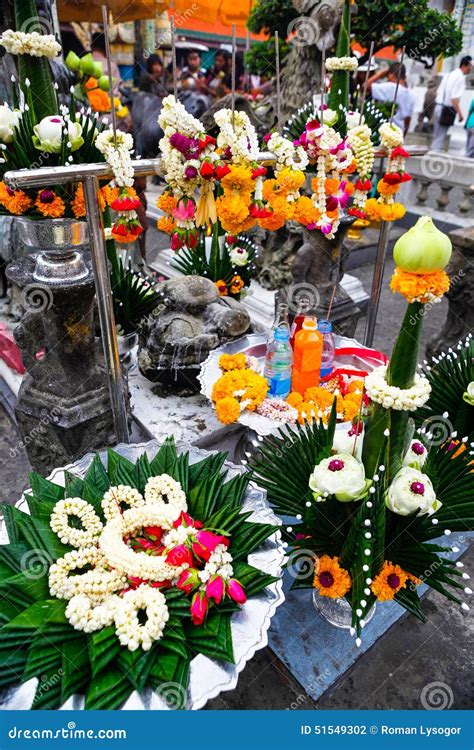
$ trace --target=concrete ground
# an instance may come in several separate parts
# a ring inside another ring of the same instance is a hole
[[[425,708],[439,698],[451,709],[467,709],[472,706],[472,678],[468,648],[474,634],[473,617],[434,592],[425,596],[424,609],[430,620],[424,625],[408,615],[398,621],[345,675],[324,694],[317,704],[309,697],[268,647],[258,652],[241,675],[236,690],[223,694],[208,704],[207,709],[403,709]],[[19,443],[20,439],[15,425],[0,405],[0,463],[3,467],[0,489],[0,502],[15,502],[27,486],[28,458]],[[388,352],[393,344],[404,309],[404,300],[390,292],[388,284],[393,267],[391,259],[387,264],[374,346]],[[446,311],[445,304],[441,303],[430,310],[430,314],[426,316],[423,340],[424,345],[443,323]],[[156,230],[150,229],[148,241],[149,260],[153,258],[166,241]],[[351,270],[362,282],[369,292],[373,269],[370,263]],[[362,339],[365,322],[364,318],[359,325],[357,336]],[[466,563],[472,561],[474,557],[472,550],[466,555]]]

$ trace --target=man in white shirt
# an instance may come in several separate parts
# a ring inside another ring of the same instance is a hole
[[[384,68],[367,80],[367,90],[371,92],[372,99],[376,101],[392,103],[394,101],[398,78],[400,75],[400,82],[396,96],[396,108],[393,120],[394,124],[398,125],[403,133],[407,132],[410,124],[414,109],[415,98],[413,92],[407,87],[405,66],[397,62],[391,64],[389,68]],[[383,77],[388,80],[382,81]]]
[[[471,69],[472,64],[472,60],[471,56],[466,56],[461,59],[459,67],[443,77],[443,79],[438,89],[436,99],[436,106],[434,115],[433,138],[431,145],[431,150],[444,150],[445,139],[451,125],[443,124],[440,121],[444,108],[450,108],[453,116],[453,125],[456,115],[461,123],[464,118],[460,106],[460,101],[466,86],[465,80]]]

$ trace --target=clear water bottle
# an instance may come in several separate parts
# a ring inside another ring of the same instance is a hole
[[[291,345],[288,326],[283,324],[276,328],[273,335],[273,340],[268,344],[265,360],[264,375],[269,384],[269,391],[268,395],[273,397],[286,398],[291,390],[291,384],[293,357],[293,353]]]
[[[288,304],[284,303],[279,303],[276,308],[274,321],[268,338],[268,346],[273,342],[275,331],[280,328],[285,328],[289,331],[290,330],[289,323],[289,309]]]
[[[321,379],[330,374],[334,370],[335,350],[335,342],[332,330],[332,323],[326,320],[318,320],[318,331],[323,334],[323,345],[321,365],[320,375]]]

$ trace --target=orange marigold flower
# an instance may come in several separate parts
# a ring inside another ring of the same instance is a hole
[[[75,192],[74,198],[71,203],[71,208],[76,219],[77,218],[83,218],[86,214],[86,209],[85,204],[83,187],[82,183],[79,183]]]
[[[395,221],[403,217],[406,213],[406,209],[401,203],[396,202],[389,204],[381,204],[380,209],[380,218],[385,221]]]
[[[339,188],[340,182],[338,179],[334,178],[327,178],[325,181],[324,185],[326,194],[329,195],[336,193]]]
[[[390,287],[393,292],[399,292],[410,303],[416,301],[420,302],[424,304],[441,298],[449,289],[450,285],[450,281],[449,277],[444,270],[439,270],[428,274],[417,274],[409,272],[397,267],[393,275],[390,283]]]
[[[45,189],[38,192],[35,202],[35,206],[43,216],[51,218],[59,218],[63,216],[65,211],[65,205],[63,200],[51,190]]]
[[[343,410],[344,420],[352,422],[354,418],[358,415],[360,408],[360,401],[358,403],[351,399],[346,397],[343,402]]]
[[[231,171],[221,179],[221,185],[225,192],[251,193],[254,187],[254,181],[252,178],[252,169],[248,166],[236,164],[232,165],[229,165]]]
[[[286,400],[292,407],[298,407],[303,401],[303,396],[299,393],[295,391],[292,391],[288,396]]]
[[[319,408],[315,403],[309,402],[303,400],[303,401],[296,406],[298,413],[298,423],[303,424],[306,422],[310,422],[318,418],[318,414]]]
[[[111,109],[111,100],[107,92],[97,88],[92,90],[87,91],[87,98],[92,109],[96,112],[102,113],[103,112],[109,112]]]
[[[250,217],[251,221],[249,223],[249,214],[250,194],[239,195],[237,194],[224,194],[217,199],[216,204],[217,215],[225,231],[231,234],[237,234],[243,230],[241,226],[246,225],[254,226],[255,219]]]
[[[216,415],[220,422],[224,424],[230,424],[236,421],[240,415],[240,406],[238,401],[235,397],[229,396],[221,399],[216,402]]]
[[[258,219],[258,223],[261,228],[271,231],[275,231],[284,226],[286,222],[286,218],[285,214],[277,211],[273,211],[271,215],[265,218]]]
[[[3,180],[0,184],[0,202],[6,209],[10,213],[16,215],[20,215],[26,212],[33,204],[32,200],[23,190],[13,190],[7,187]]]
[[[222,296],[226,296],[228,295],[228,291],[227,284],[224,280],[219,280],[215,282],[215,285],[221,297]]]
[[[96,78],[92,77],[91,77],[85,82],[84,87],[87,91],[88,90],[94,89],[98,87],[98,82]]]
[[[365,203],[364,210],[366,214],[369,219],[375,221],[380,220],[381,216],[381,212],[380,211],[381,205],[376,198],[369,198]]]
[[[245,285],[243,280],[242,279],[239,275],[235,275],[233,278],[232,276],[230,290],[232,294],[238,294],[244,286]]]
[[[307,389],[305,393],[305,401],[312,402],[318,406],[319,408],[323,410],[329,407],[331,407],[334,399],[334,395],[328,390],[320,386],[314,386]]]
[[[349,393],[362,392],[364,388],[364,382],[365,381],[356,379],[350,382],[347,387],[347,392]]]
[[[173,194],[169,191],[165,190],[157,200],[157,207],[167,214],[172,214],[173,209],[177,206],[177,200]]]
[[[332,598],[341,598],[345,596],[350,589],[352,584],[351,578],[348,572],[340,566],[338,557],[332,557],[324,555],[316,560],[316,569],[313,582],[313,586],[318,589],[320,595]]]
[[[246,368],[246,356],[242,353],[238,353],[233,355],[225,354],[221,355],[219,359],[219,366],[221,370],[225,371],[240,370]]]
[[[316,223],[321,215],[309,196],[300,196],[294,203],[293,216],[293,220],[298,222],[306,226],[309,224]]]
[[[163,216],[158,219],[157,224],[157,229],[167,234],[172,234],[175,228],[175,224],[171,216]]]
[[[374,579],[370,587],[376,598],[380,601],[386,601],[394,599],[395,595],[401,588],[405,587],[408,579],[408,574],[398,565],[385,561],[380,572]]]
[[[392,184],[385,182],[382,177],[377,184],[377,189],[380,194],[384,196],[388,196],[396,194],[400,188],[400,184]]]
[[[99,194],[100,197],[109,207],[111,203],[119,197],[120,191],[118,187],[111,187],[109,184],[104,186],[101,190]],[[131,197],[137,197],[136,192],[132,187],[127,189]]]
[[[299,170],[286,167],[280,171],[277,178],[281,189],[286,192],[293,192],[299,189],[305,183],[305,172]]]

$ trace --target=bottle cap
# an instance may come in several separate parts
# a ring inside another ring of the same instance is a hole
[[[289,339],[289,331],[287,327],[288,326],[278,326],[275,330],[274,335],[274,339],[280,341],[288,341]]]
[[[326,334],[328,334],[332,332],[332,324],[330,321],[324,320],[319,320],[318,323],[318,329],[321,333]]]
[[[302,328],[306,330],[317,330],[318,328],[317,318],[312,316],[306,316],[303,322]]]

